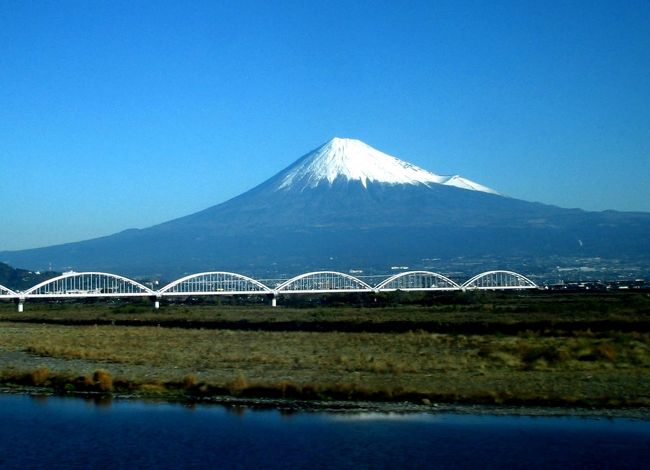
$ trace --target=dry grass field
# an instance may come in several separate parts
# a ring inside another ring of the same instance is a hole
[[[15,384],[46,386],[62,392],[93,391],[196,397],[221,395],[312,399],[405,400],[423,402],[512,404],[608,407],[650,405],[650,300],[645,297],[604,298],[600,303],[585,296],[582,307],[575,298],[562,307],[540,297],[533,302],[524,296],[518,303],[511,298],[502,303],[480,301],[427,307],[423,306],[274,309],[263,306],[238,307],[213,305],[191,306],[166,306],[158,313],[143,305],[30,305],[22,316],[4,304],[0,310],[0,382]],[[289,331],[273,331],[276,324],[292,326]],[[536,326],[537,329],[515,328],[511,325]],[[233,328],[220,328],[225,320]],[[410,320],[413,329],[403,328]],[[598,328],[584,328],[591,322]],[[554,306],[545,310],[538,305]],[[614,324],[619,330],[607,329]]]

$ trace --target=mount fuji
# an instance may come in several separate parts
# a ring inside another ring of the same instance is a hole
[[[379,151],[358,140],[334,138],[319,148],[305,155],[273,179],[280,181],[276,189],[312,189],[326,182],[332,185],[337,179],[360,182],[365,189],[372,183],[419,185],[441,184],[496,194],[496,191],[459,176],[442,176],[434,174]]]
[[[232,199],[199,212],[144,229],[132,229],[102,238],[43,248],[0,253],[0,260],[16,266],[38,269],[49,266],[56,270],[101,270],[133,276],[160,276],[170,278],[181,274],[210,270],[227,270],[251,274],[298,273],[310,269],[385,268],[394,264],[416,266],[425,259],[489,257],[538,259],[562,256],[611,258],[645,256],[650,236],[650,213],[595,212],[563,208],[501,196],[497,191],[458,175],[440,176],[377,150],[358,140],[334,138],[301,158],[262,184]]]

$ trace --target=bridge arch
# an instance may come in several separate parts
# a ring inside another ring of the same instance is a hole
[[[226,295],[249,294],[259,293],[262,294],[273,294],[273,291],[265,285],[258,281],[249,277],[240,274],[228,272],[206,272],[189,275],[168,284],[159,290],[159,294],[168,296],[181,295]]]
[[[517,289],[537,289],[538,287],[535,283],[526,277],[516,272],[500,270],[490,271],[478,274],[467,281],[461,286],[464,289],[479,289],[494,290]]]
[[[0,285],[0,298],[18,298],[19,294],[8,288],[2,285]]]
[[[372,292],[373,288],[363,281],[351,275],[334,271],[319,271],[301,274],[280,284],[276,289],[276,293],[325,293],[348,292]]]
[[[110,297],[133,296],[151,296],[156,294],[153,290],[131,279],[115,274],[100,272],[69,272],[54,278],[44,281],[22,293],[26,298],[33,297]]]
[[[396,274],[386,279],[376,286],[376,290],[383,291],[404,290],[402,291],[416,290],[420,291],[425,290],[460,290],[462,287],[450,279],[438,273],[427,271],[410,271]]]

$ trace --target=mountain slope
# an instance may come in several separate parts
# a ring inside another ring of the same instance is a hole
[[[0,263],[0,284],[15,291],[27,289],[45,280],[55,276],[59,273],[49,272],[43,273],[30,271],[22,269],[16,269],[4,263]]]
[[[650,214],[610,212],[598,213],[567,209],[500,196],[493,190],[464,178],[439,176],[377,151],[359,141],[334,139],[299,159],[267,181],[235,198],[197,213],[142,230],[130,230],[103,238],[39,249],[0,253],[0,260],[37,269],[50,263],[57,270],[99,269],[131,275],[156,274],[171,277],[184,273],[206,270],[230,270],[248,273],[295,273],[306,269],[384,266],[397,262],[413,265],[423,258],[460,257],[527,257],[575,256],[610,257],[645,255],[650,229]]]

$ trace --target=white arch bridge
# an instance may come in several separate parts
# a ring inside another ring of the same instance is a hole
[[[272,306],[276,306],[277,298],[282,295],[339,293],[370,293],[404,291],[442,291],[539,289],[535,283],[523,275],[511,271],[497,270],[479,274],[460,284],[441,274],[428,271],[410,271],[398,273],[383,280],[374,286],[355,276],[335,271],[322,271],[305,273],[269,286],[260,281],[237,273],[218,271],[198,273],[183,277],[155,290],[127,277],[103,272],[69,272],[42,282],[24,291],[15,291],[0,285],[0,299],[15,300],[18,305],[18,311],[22,313],[25,300],[33,299],[115,298],[142,297],[152,298],[157,309],[161,298],[231,295],[261,295],[270,297]]]

